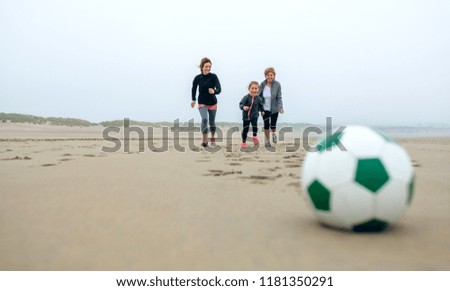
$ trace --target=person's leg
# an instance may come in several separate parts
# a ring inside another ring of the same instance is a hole
[[[278,113],[271,114],[270,128],[271,128],[272,133],[273,137],[272,140],[275,144],[277,141],[276,130],[276,126],[278,115],[280,113],[276,112]]]
[[[244,120],[243,123],[242,140],[243,143],[247,142],[246,141],[249,129],[250,121],[248,120]]]
[[[257,123],[258,119],[256,118],[252,118],[254,119],[251,119],[252,128],[253,134],[253,136],[257,136],[258,126],[257,128]]]
[[[253,135],[253,141],[255,145],[259,144],[259,141],[257,137],[258,127],[257,122],[258,124],[258,118],[254,118],[251,120]]]
[[[269,132],[270,124],[270,120],[271,112],[269,111],[264,111],[263,119],[264,121],[264,127],[265,141],[266,145],[269,144],[270,144],[270,130]]]
[[[211,145],[215,146],[215,140],[214,136],[216,131],[215,119],[216,113],[217,110],[208,110],[209,118],[209,123],[211,135]]]
[[[208,126],[207,128],[208,120],[208,111],[205,105],[199,109],[199,110],[201,117],[201,130],[203,135],[202,146],[206,146],[207,144],[207,138]]]

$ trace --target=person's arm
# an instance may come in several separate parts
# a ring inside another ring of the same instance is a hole
[[[264,112],[263,97],[257,96],[258,100],[258,111],[260,112],[260,116],[264,116],[265,110]]]
[[[194,108],[196,103],[196,96],[195,98],[196,94],[198,85],[198,79],[196,76],[193,81],[193,83],[191,93],[191,107]]]
[[[245,105],[247,97],[248,96],[244,96],[240,102],[239,104],[239,108],[242,110],[246,110],[245,111],[249,109],[247,108],[249,107]],[[243,108],[246,107],[247,109]]]
[[[280,112],[283,113],[284,111],[282,97],[281,85],[279,82],[278,91],[277,89],[277,94],[276,98],[277,106],[278,107]]]
[[[196,95],[198,84],[198,79],[196,76],[193,81],[191,95],[192,101],[196,102]]]
[[[218,75],[215,75],[214,86],[214,94],[216,94],[216,95],[221,93],[221,85],[219,80],[217,76]]]
[[[262,113],[264,113],[264,108],[263,101],[262,97],[257,96],[258,100],[258,110]]]

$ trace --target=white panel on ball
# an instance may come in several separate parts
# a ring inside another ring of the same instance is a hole
[[[316,211],[316,214],[318,218],[319,222],[320,222],[328,226],[331,226],[337,228],[341,228],[348,229],[351,227],[345,222],[344,217],[342,217],[336,216],[336,214],[332,212],[320,211]]]
[[[301,175],[302,179],[302,187],[305,192],[307,188],[316,177],[317,168],[318,164],[319,154],[318,152],[309,152],[306,156],[304,161]]]
[[[382,136],[371,129],[366,127],[358,126],[348,126],[343,132],[342,138],[340,140],[341,144],[353,155],[358,158],[368,158],[378,156],[387,142]]]
[[[403,181],[395,180],[390,180],[376,196],[375,213],[376,218],[390,222],[394,222],[399,219],[408,207],[408,203],[409,185]]]
[[[329,189],[333,189],[345,183],[353,181],[356,169],[357,160],[348,152],[342,151],[336,147],[332,147],[332,151],[327,151],[321,152],[318,162],[318,166],[316,170],[316,175],[323,183]]]
[[[412,179],[414,174],[414,170],[409,157],[405,150],[396,143],[388,143],[382,152],[380,157],[388,172],[390,177],[404,182],[409,184]]]
[[[331,197],[331,211],[345,223],[344,227],[349,228],[356,224],[358,224],[373,218],[374,214],[375,195],[359,185],[354,183],[349,183],[333,190]]]

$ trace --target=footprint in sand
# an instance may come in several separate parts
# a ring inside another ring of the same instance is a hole
[[[232,171],[215,170],[209,170],[210,173],[204,175],[207,176],[223,176],[237,174],[242,174],[242,171],[238,171],[230,170]]]
[[[255,159],[259,159],[259,157],[257,156],[253,157],[243,157],[242,156],[241,161],[247,161],[252,162],[250,161],[255,161]]]
[[[150,151],[154,152],[158,152],[159,153],[167,151],[163,148],[155,148]]]
[[[288,176],[295,179],[300,179],[300,176],[292,173],[291,172]]]
[[[18,156],[11,158],[6,158],[2,160],[31,160],[31,158],[27,156],[22,157]]]
[[[294,155],[289,155],[282,157],[285,159],[296,159],[301,158],[303,157],[299,154],[292,154]]]
[[[55,166],[58,164],[43,164],[40,166],[47,167],[51,166]]]
[[[270,181],[272,181],[283,176],[280,173],[276,176],[258,175],[252,175],[248,177],[242,177],[240,178],[250,180],[251,183],[254,184],[266,184]]]
[[[285,167],[288,168],[300,168],[300,164],[286,164]]]
[[[283,168],[276,166],[278,167],[270,168],[261,168],[260,171],[270,172],[272,173],[277,171],[278,170],[282,169]]]
[[[229,154],[225,154],[225,157],[228,158],[239,158],[240,156],[240,154],[230,153]]]
[[[252,176],[241,177],[242,179],[259,180],[261,181],[266,180],[274,180],[283,176],[280,174],[279,174],[275,176],[259,175],[250,175]]]

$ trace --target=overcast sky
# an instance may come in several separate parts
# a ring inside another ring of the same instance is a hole
[[[450,124],[450,1],[423,0],[376,0],[370,1],[356,0],[262,1],[232,0],[222,1],[204,0],[127,1],[95,0],[86,1],[14,0],[0,0],[0,112],[32,114],[42,116],[77,117],[95,122],[125,118],[146,121],[200,120],[198,110],[190,108],[192,79],[200,73],[198,65],[204,55],[212,59],[212,72],[217,74],[222,84],[217,121],[240,121],[239,101],[247,92],[247,84],[253,80],[262,81],[264,69],[272,65],[277,71],[276,78],[282,86],[285,114],[280,118],[280,122],[303,122],[324,124],[327,116],[333,117],[335,124],[410,125],[437,123]]]

